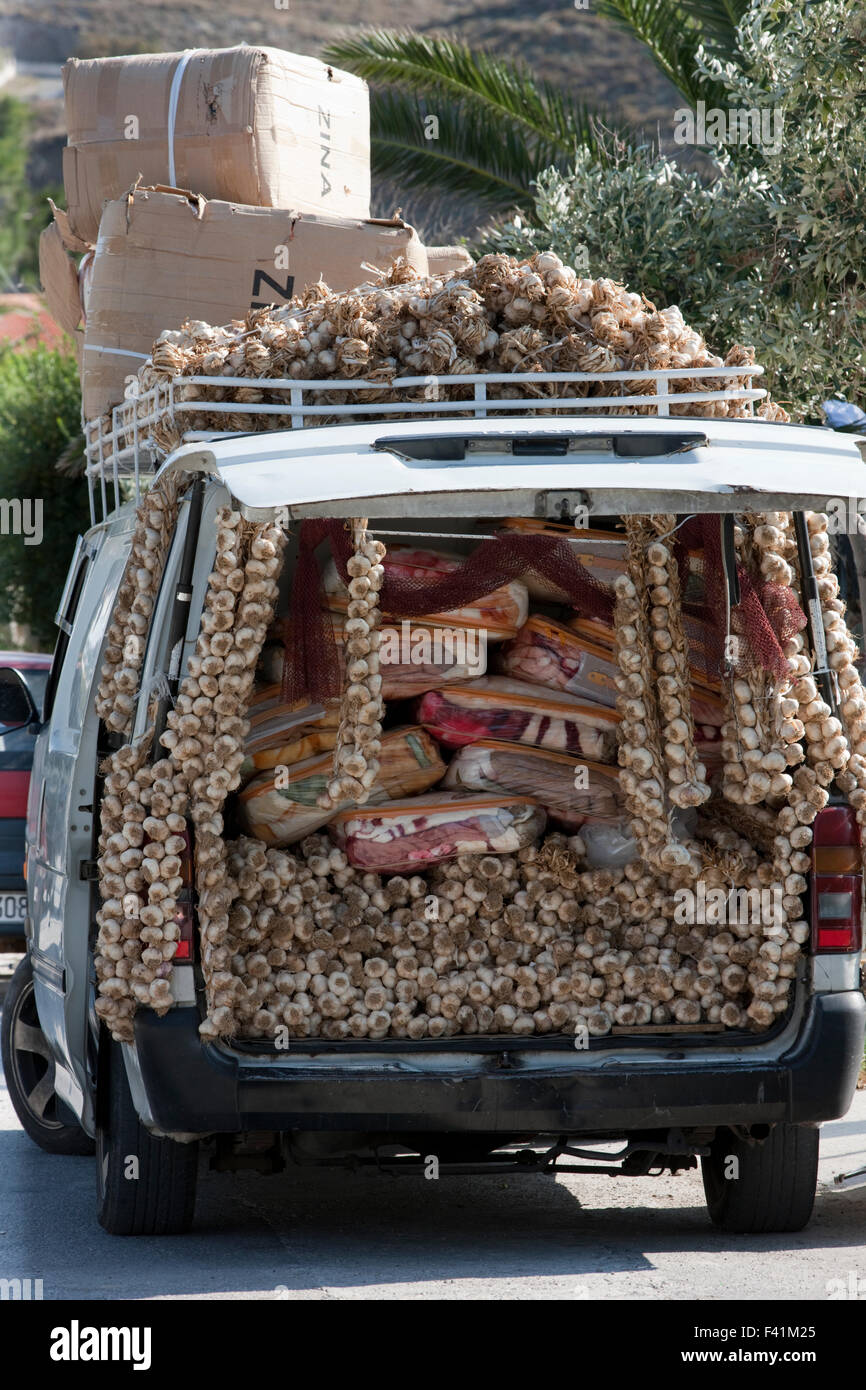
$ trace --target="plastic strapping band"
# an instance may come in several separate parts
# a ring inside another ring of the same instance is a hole
[[[168,137],[168,181],[171,187],[176,187],[176,174],[174,150],[174,139],[176,118],[179,101],[180,88],[186,66],[190,59],[202,50],[191,49],[184,52],[180,59],[173,75],[169,98],[167,139]]]
[[[106,347],[94,344],[86,344],[84,348],[84,352],[98,352],[113,355],[120,355],[137,358],[143,361],[149,360],[150,354],[115,348]]]

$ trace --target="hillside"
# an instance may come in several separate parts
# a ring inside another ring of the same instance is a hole
[[[573,0],[485,0],[468,7],[454,0],[405,0],[397,7],[389,0],[367,0],[353,9],[360,25],[405,26],[424,32],[448,31],[488,52],[523,58],[538,74],[573,91],[588,103],[615,107],[651,135],[669,138],[678,97],[641,46],[589,9],[576,9]],[[178,5],[159,0],[140,0],[123,7],[107,0],[20,0],[0,0],[0,44],[25,64],[59,64],[67,55],[90,56],[152,50],[170,51],[199,46],[226,46],[241,42],[269,44],[314,55],[347,27],[345,0],[235,0],[231,7],[219,8],[200,0]],[[32,81],[26,72],[8,87],[32,102],[36,120],[31,164],[34,182],[59,182],[61,148],[64,141],[62,105],[50,83]],[[431,209],[428,200],[406,197],[397,189],[378,188],[375,212],[388,214],[397,203],[430,239],[471,229],[477,219],[472,209],[452,206]]]

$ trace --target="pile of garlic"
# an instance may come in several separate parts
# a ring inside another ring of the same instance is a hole
[[[616,871],[581,869],[582,842],[555,835],[514,855],[464,855],[422,875],[384,877],[355,870],[325,836],[315,834],[290,853],[244,838],[228,846],[228,879],[233,899],[228,915],[225,967],[212,975],[208,995],[211,1030],[244,1038],[309,1037],[342,1038],[430,1038],[481,1033],[605,1035],[614,1027],[675,1023],[756,1026],[753,991],[773,1017],[785,1007],[806,924],[778,945],[760,924],[712,926],[679,922],[675,897],[640,861]],[[730,828],[706,828],[715,856],[705,873],[710,884],[756,886],[772,868]]]
[[[131,439],[136,412],[143,416],[141,396],[155,386],[185,375],[217,375],[250,381],[228,394],[224,387],[174,387],[174,401],[207,400],[285,404],[283,393],[268,393],[267,377],[306,379],[364,379],[374,386],[364,398],[372,403],[400,398],[380,388],[398,376],[428,376],[430,384],[407,390],[405,399],[472,399],[471,389],[439,383],[440,377],[476,373],[679,369],[752,365],[754,350],[736,344],[724,359],[709,350],[701,335],[687,327],[676,305],[658,311],[646,299],[608,278],[583,278],[548,251],[523,262],[506,255],[487,255],[463,273],[418,279],[399,261],[378,281],[338,294],[320,282],[285,306],[252,310],[246,319],[218,328],[196,320],[162,334],[138,376],[138,396],[121,406],[121,420]],[[164,454],[176,447],[186,429],[244,430],[280,428],[286,417],[238,413],[172,413],[167,401],[163,417],[149,434]],[[637,397],[655,392],[655,383],[637,378],[611,384],[553,383],[528,388],[490,384],[489,398],[514,399],[530,393],[538,402],[574,394],[633,394],[635,404],[605,407],[615,414],[655,413],[655,406],[637,404]],[[747,416],[746,401],[724,400],[670,405],[674,415]],[[707,389],[706,383],[687,377],[670,383],[673,393]],[[765,400],[757,412],[768,419],[788,419],[783,409]],[[341,404],[350,398],[336,389],[320,393],[318,404]],[[715,378],[710,389],[730,389],[744,384],[743,378]]]
[[[616,617],[622,780],[641,859],[616,873],[583,868],[583,842],[554,835],[514,856],[469,855],[410,878],[362,874],[323,836],[309,837],[294,853],[224,838],[224,801],[237,786],[255,667],[274,608],[285,537],[277,526],[251,526],[225,507],[217,515],[216,552],[196,645],[161,741],[168,754],[154,761],[149,735],[107,759],[101,815],[97,1009],[117,1038],[130,1038],[135,1007],[170,1008],[172,961],[177,948],[181,865],[189,820],[194,827],[195,883],[207,1006],[203,1036],[310,1037],[435,1037],[477,1033],[606,1033],[616,1027],[673,1023],[766,1029],[785,1008],[809,928],[801,915],[814,821],[835,774],[866,825],[866,700],[830,561],[826,517],[807,517],[831,668],[840,689],[840,718],[820,699],[801,633],[785,645],[791,677],[775,684],[762,674],[735,680],[723,745],[726,795],[707,800],[707,784],[694,749],[688,657],[669,516],[628,519],[627,573],[618,581]],[[329,792],[363,801],[375,776],[383,712],[377,646],[382,550],[359,519],[352,526],[350,637],[341,728]],[[679,919],[676,894],[699,888],[777,890],[779,913],[773,920],[713,926]],[[742,517],[735,536],[739,554],[768,578],[798,591],[798,569],[789,516]],[[111,643],[142,635],[125,590]],[[698,817],[692,834],[677,839],[672,817],[688,808]],[[139,519],[140,536],[160,509],[152,500]],[[100,698],[107,699],[117,662],[108,662]],[[102,705],[130,718],[134,702]],[[738,759],[745,777],[731,775]]]

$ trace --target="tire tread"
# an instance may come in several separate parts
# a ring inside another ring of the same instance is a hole
[[[803,1229],[811,1217],[815,1196],[819,1147],[819,1131],[813,1126],[782,1123],[774,1126],[763,1143],[751,1145],[728,1130],[721,1130],[713,1142],[711,1156],[702,1160],[705,1190],[710,1217],[715,1225],[730,1232],[761,1234],[772,1232],[793,1232]],[[726,1156],[733,1154],[740,1160],[740,1177],[736,1180],[727,1180],[723,1177]]]
[[[167,1235],[186,1233],[193,1222],[199,1146],[197,1142],[183,1143],[152,1135],[140,1122],[134,1108],[126,1077],[124,1061],[118,1045],[112,1042],[107,1077],[109,1095],[107,1132],[103,1140],[108,1152],[108,1180],[103,1189],[97,1174],[100,1198],[98,1215],[100,1224],[113,1235]],[[136,1181],[124,1177],[125,1159],[134,1154],[139,1158],[139,1176]]]
[[[12,1048],[11,1021],[16,1012],[20,995],[32,985],[33,975],[30,959],[25,955],[19,963],[8,986],[3,1006],[2,1038],[0,1044],[4,1072],[11,1102],[21,1125],[32,1141],[46,1153],[67,1156],[88,1156],[94,1153],[94,1142],[77,1122],[49,1127],[40,1123],[28,1108],[15,1083],[11,1057]]]

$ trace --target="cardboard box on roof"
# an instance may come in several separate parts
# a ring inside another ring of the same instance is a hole
[[[82,317],[82,309],[77,268],[64,243],[57,222],[52,222],[39,236],[39,270],[40,280],[50,314],[63,330],[72,336],[78,328]]]
[[[370,217],[369,102],[366,82],[318,60],[273,48],[242,46],[231,48],[67,61],[63,68],[68,143],[63,156],[63,174],[71,227],[79,236],[94,242],[104,202],[119,196],[140,176],[144,184],[188,187],[210,198],[338,216]]]
[[[347,290],[371,278],[365,264],[385,269],[400,255],[420,276],[427,273],[426,253],[413,228],[401,221],[339,219],[206,199],[179,189],[136,189],[105,207],[90,277],[85,341],[83,384],[85,417],[94,418],[123,399],[127,379],[135,376],[162,330],[179,328],[187,318],[219,325],[244,317],[251,308],[283,304],[321,277],[335,290]]]
[[[66,212],[57,208],[49,197],[54,221],[40,234],[39,249],[39,266],[40,280],[49,311],[54,320],[71,337],[80,370],[82,361],[84,332],[81,323],[85,313],[81,279],[81,267],[92,258],[92,248],[72,233]],[[74,256],[85,252],[81,266],[77,266]]]
[[[455,245],[453,246],[429,246],[425,248],[427,253],[430,276],[436,276],[448,275],[468,270],[474,263],[472,256],[464,246]]]

